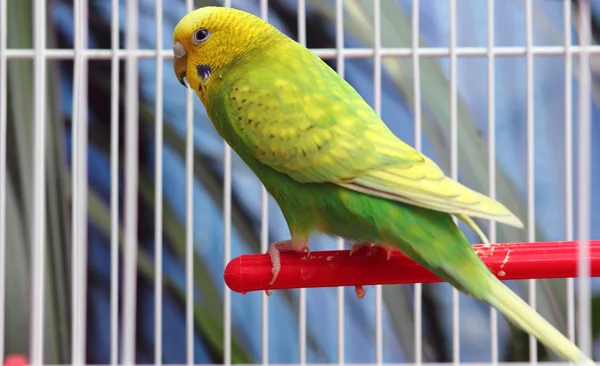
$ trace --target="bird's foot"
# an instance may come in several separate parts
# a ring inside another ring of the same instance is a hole
[[[351,248],[350,251],[349,255],[351,256],[355,253],[366,247],[367,248],[373,247],[374,245],[374,244],[367,242],[361,242],[359,243],[354,243]]]
[[[370,248],[374,246],[374,244],[369,242],[357,242],[352,245],[349,255],[351,256],[355,253],[365,248]],[[355,293],[357,297],[359,300],[363,299],[367,291],[362,285],[357,285],[359,286],[355,286]]]
[[[280,257],[280,252],[285,251],[306,252],[306,259],[310,254],[310,250],[307,245],[307,241],[284,240],[272,243],[269,247],[267,252],[270,256],[272,264],[272,271],[273,277],[269,284],[272,285],[275,281],[279,273],[281,268]],[[270,296],[271,294],[271,290],[265,290],[265,295]]]
[[[362,285],[358,285],[360,286],[355,286],[355,293],[358,299],[361,300],[365,295],[367,291]]]
[[[349,256],[350,255],[351,256],[355,253],[366,247],[367,248],[371,248],[375,246],[384,248],[386,251],[386,260],[390,260],[393,247],[391,245],[387,244],[375,244],[368,242],[357,242],[359,243],[354,243],[350,250]]]

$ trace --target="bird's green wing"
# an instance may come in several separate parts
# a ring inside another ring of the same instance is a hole
[[[500,203],[486,196],[476,192],[447,177],[435,163],[396,137],[357,92],[331,69],[315,57],[315,67],[307,67],[307,60],[293,59],[266,67],[255,67],[230,85],[224,95],[229,117],[237,134],[260,162],[303,183],[329,182],[360,192],[453,214],[475,226],[468,216],[491,219],[521,227],[521,221]]]
[[[403,164],[409,165],[422,159],[418,154],[410,152],[404,156],[398,153],[398,140],[383,123],[379,123],[376,115],[356,92],[347,96],[347,91],[326,72],[319,73],[313,70],[300,75],[285,69],[281,71],[268,71],[259,69],[252,71],[249,77],[240,78],[228,88],[225,105],[229,105],[229,116],[237,133],[260,162],[303,183],[350,181],[374,167]],[[313,85],[309,85],[303,78],[308,78]]]

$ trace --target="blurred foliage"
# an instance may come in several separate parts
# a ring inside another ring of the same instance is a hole
[[[7,351],[29,353],[30,275],[32,253],[33,189],[33,140],[34,132],[32,103],[36,82],[33,78],[33,61],[8,61],[7,70],[8,107],[7,146],[8,154],[6,187],[7,191],[6,270],[6,321],[5,338]],[[65,179],[66,166],[62,147],[64,143],[64,125],[61,111],[56,108],[57,102],[56,86],[54,77],[57,73],[57,62],[47,62],[47,97],[46,104],[47,128],[45,157],[46,167],[46,207],[45,218],[46,234],[45,238],[46,248],[44,307],[44,333],[46,341],[44,355],[47,362],[54,363],[65,361],[70,351],[70,294],[68,220],[68,190]],[[33,48],[32,2],[11,2],[8,7],[7,26],[9,48]],[[55,41],[50,32],[46,46],[54,47]]]
[[[596,311],[592,311],[592,329],[593,337],[595,338],[600,337],[600,312]],[[600,296],[593,296],[592,299],[592,309],[600,309]]]

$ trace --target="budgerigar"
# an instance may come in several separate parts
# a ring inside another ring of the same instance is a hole
[[[307,243],[310,233],[320,232],[356,243],[383,243],[399,250],[460,290],[497,308],[511,321],[568,360],[593,363],[572,343],[492,274],[478,257],[467,239],[452,219],[453,215],[466,222],[487,242],[485,237],[471,218],[475,216],[522,228],[522,222],[499,202],[474,191],[447,177],[434,162],[396,137],[355,89],[313,53],[258,17],[240,10],[218,7],[204,7],[191,12],[181,19],[174,31],[174,70],[178,79],[185,86],[184,78],[197,94],[216,130],[257,176],[281,208],[290,230],[292,240],[273,243],[269,249],[273,264],[273,282],[280,269],[279,250],[308,251]]]

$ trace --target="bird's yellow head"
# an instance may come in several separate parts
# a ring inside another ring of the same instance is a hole
[[[270,44],[272,40],[280,39],[284,35],[262,19],[251,14],[237,9],[220,7],[203,7],[189,13],[181,19],[175,28],[173,36],[174,70],[179,81],[185,86],[184,77],[192,89],[198,90],[202,86],[206,86],[215,75],[220,75],[223,69],[243,56],[260,47]]]

